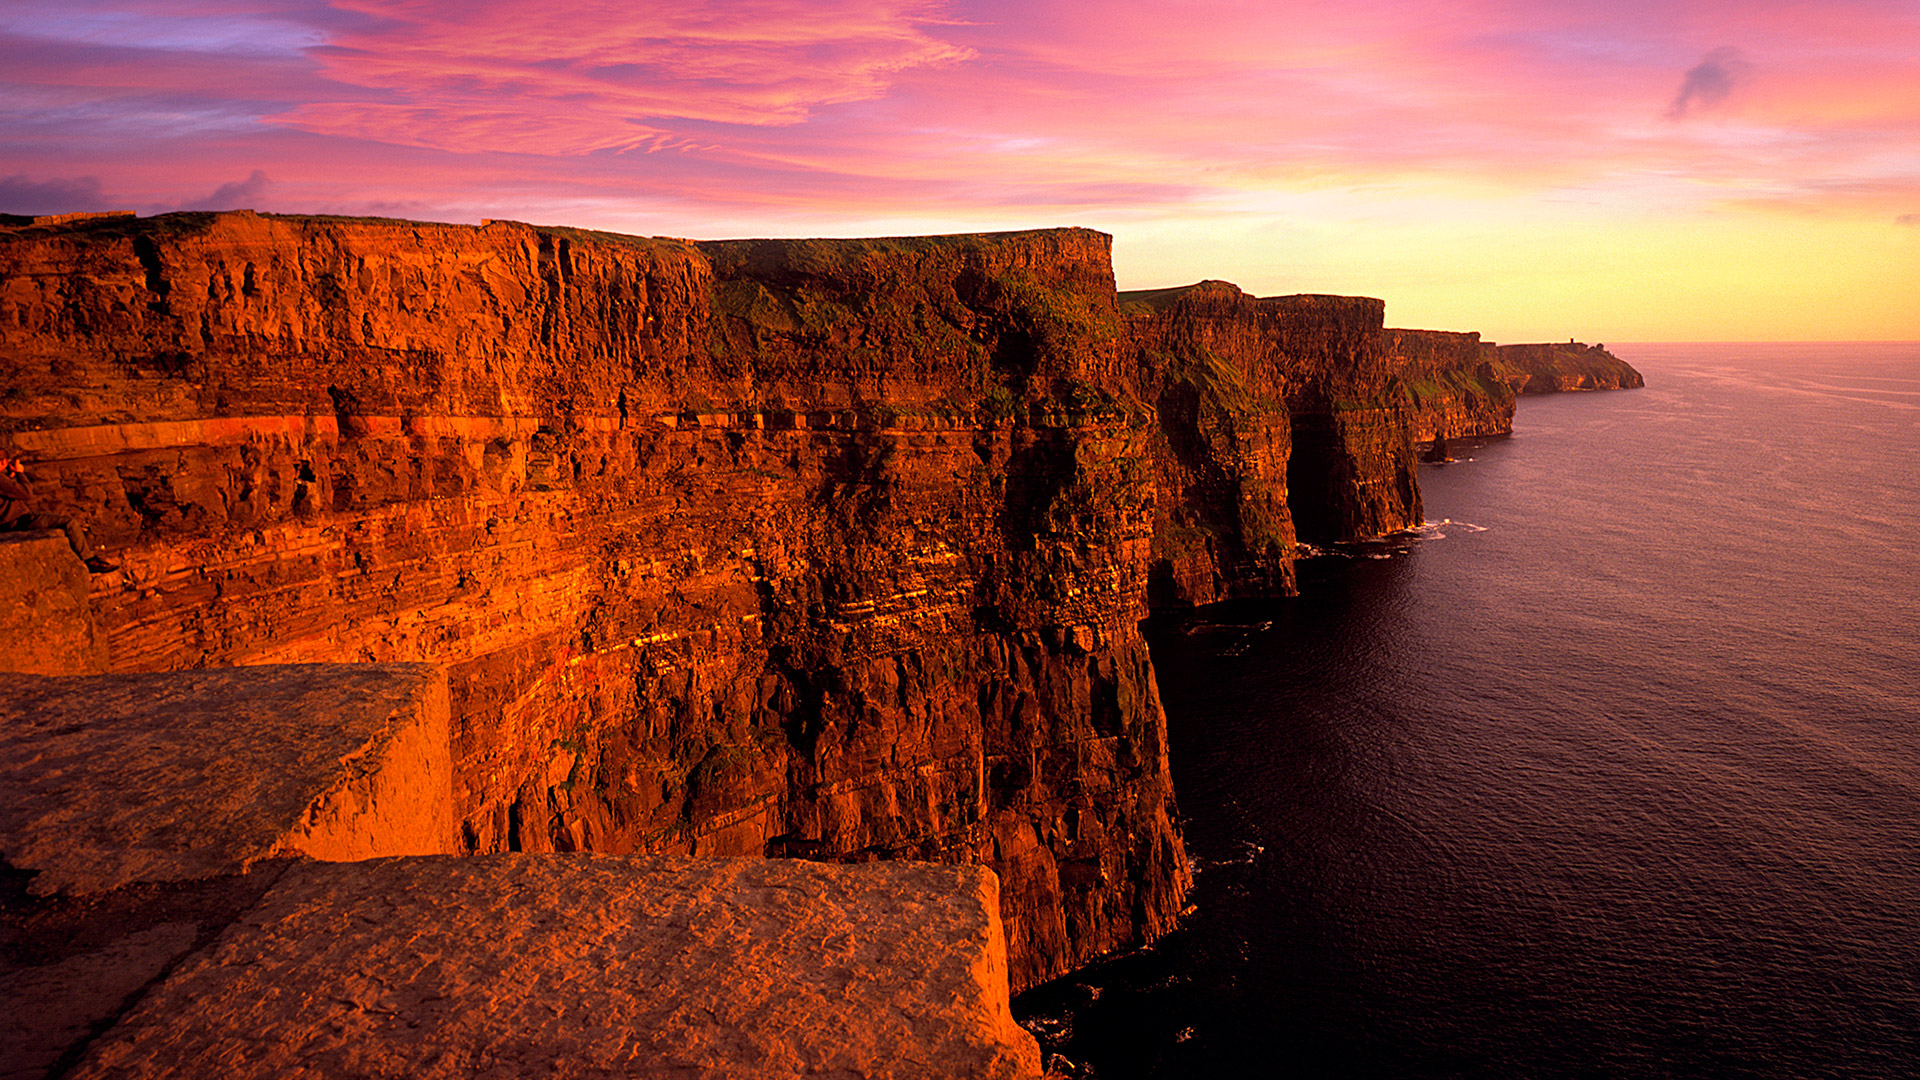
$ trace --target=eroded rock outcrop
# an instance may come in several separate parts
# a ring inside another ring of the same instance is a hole
[[[992,874],[975,867],[908,865],[840,867],[785,860],[506,855],[463,858],[416,858],[280,867],[253,904],[176,963],[62,1075],[91,1078],[168,1076],[409,1078],[490,1076],[751,1078],[825,1075],[1038,1080],[1040,1061],[1035,1041],[1012,1020]]]
[[[1583,390],[1639,388],[1645,384],[1641,374],[1600,345],[1569,342],[1558,343],[1503,345],[1494,347],[1495,362],[1517,392],[1535,394]]]
[[[440,671],[423,664],[264,665],[174,673],[71,676],[0,675],[0,853],[11,870],[33,874],[28,890],[38,895],[99,893],[135,883],[184,881],[242,873],[260,860],[289,856],[345,861],[396,855],[444,854],[455,850],[446,686]]]
[[[96,626],[89,601],[89,574],[63,533],[52,531],[0,533],[0,671],[48,675],[99,673],[106,665],[105,643]]]

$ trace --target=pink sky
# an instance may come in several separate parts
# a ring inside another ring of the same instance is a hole
[[[1392,323],[1478,329],[1495,338],[1920,338],[1920,4],[1912,0],[1356,0],[1340,4],[833,0],[740,2],[237,0],[5,2],[0,14],[0,211],[215,208],[375,214],[458,221],[498,217],[681,236],[836,235],[1087,225],[1113,233],[1121,287],[1154,287],[1219,276],[1259,293],[1329,291],[1385,296]]]

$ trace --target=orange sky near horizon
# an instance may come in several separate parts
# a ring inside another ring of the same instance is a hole
[[[499,217],[668,236],[867,235],[1083,225],[1112,233],[1121,288],[1150,288],[1220,277],[1255,293],[1330,292],[1384,296],[1391,325],[1480,330],[1490,340],[1920,340],[1920,4],[1909,0],[1353,0],[1347,3],[935,0],[692,0],[675,3],[376,0],[10,0],[0,6],[0,212],[222,208],[383,215],[458,222]]]

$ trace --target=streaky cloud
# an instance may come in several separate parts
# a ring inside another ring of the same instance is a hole
[[[698,0],[672,5],[553,4],[534,11],[506,0],[476,0],[453,10],[401,0],[338,0],[372,21],[308,52],[342,92],[332,100],[312,100],[277,116],[275,121],[309,132],[461,152],[574,154],[642,148],[657,141],[673,121],[757,126],[801,124],[820,108],[884,96],[903,71],[967,60],[972,53],[933,34],[942,10],[925,0],[826,0],[800,5],[773,0]]]

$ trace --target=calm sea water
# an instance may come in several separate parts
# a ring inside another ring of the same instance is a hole
[[[1512,439],[1481,445],[1420,476],[1431,526],[1422,538],[1305,566],[1300,599],[1220,610],[1152,632],[1186,837],[1201,870],[1187,926],[1161,945],[1024,996],[1016,1006],[1069,1060],[1104,1077],[1920,1077],[1920,345],[1616,345],[1648,378],[1643,390],[1523,399]]]

